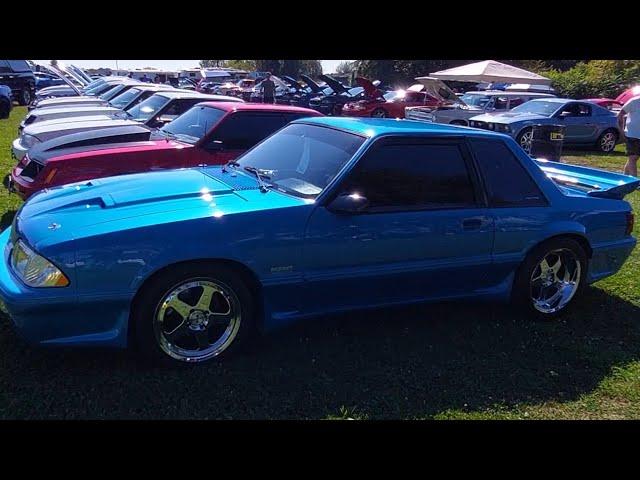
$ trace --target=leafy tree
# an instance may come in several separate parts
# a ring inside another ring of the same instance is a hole
[[[339,63],[337,67],[336,68],[336,73],[339,74],[350,74],[355,71],[356,67],[356,66],[355,62],[351,62],[346,61]]]
[[[238,70],[252,71],[256,70],[256,60],[225,60],[225,67],[240,69]]]
[[[201,68],[209,68],[224,67],[226,61],[224,60],[200,60],[199,64]]]

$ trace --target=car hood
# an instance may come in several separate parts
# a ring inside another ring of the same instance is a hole
[[[75,115],[80,116],[105,115],[110,116],[122,112],[122,110],[115,107],[96,105],[86,105],[78,106],[66,105],[66,106],[46,108],[37,108],[29,112],[27,116],[35,116],[42,118],[51,117],[52,119],[57,116],[64,115],[72,118],[67,118],[67,121],[71,120]]]
[[[339,94],[348,92],[348,89],[341,83],[331,77],[327,75],[322,74],[318,77],[323,80],[335,93]]]
[[[549,117],[533,113],[517,112],[505,112],[503,113],[486,113],[472,118],[472,120],[483,121],[488,122],[509,124],[524,121],[532,121],[549,120]]]
[[[373,82],[363,77],[356,77],[355,80],[357,85],[363,88],[365,93],[365,97],[374,98],[382,97],[382,91],[376,87]]]
[[[324,90],[321,86],[308,76],[306,75],[300,75],[301,78],[307,85],[312,91],[314,93],[320,93]]]
[[[130,125],[140,124],[132,120],[116,119],[103,115],[97,116],[73,117],[39,122],[26,126],[23,131],[23,135],[31,135],[42,141],[69,133],[75,133],[79,131],[92,129],[120,127]]]
[[[107,105],[108,102],[97,97],[85,96],[78,96],[69,98],[65,97],[61,98],[52,98],[39,101],[36,108],[51,108],[65,106],[67,105],[72,106],[101,105]]]
[[[217,221],[224,216],[256,211],[304,205],[305,201],[271,190],[266,193],[260,192],[257,181],[252,175],[223,173],[220,167],[207,167],[164,171],[111,177],[71,184],[44,190],[31,197],[22,207],[17,216],[18,232],[37,249],[53,244],[97,234],[129,229],[135,229],[154,224],[205,218],[209,221]]]

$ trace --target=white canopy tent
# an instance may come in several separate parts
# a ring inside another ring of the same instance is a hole
[[[479,82],[489,82],[520,83],[542,85],[549,85],[552,81],[547,78],[526,70],[492,60],[488,60],[436,72],[428,76],[442,80]]]

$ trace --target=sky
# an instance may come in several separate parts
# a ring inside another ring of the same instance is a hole
[[[123,69],[132,69],[152,66],[162,69],[175,70],[179,70],[184,68],[197,67],[199,60],[106,60],[59,60],[59,62],[66,63],[71,63],[83,68],[96,68],[103,67],[115,69],[117,61],[117,67]],[[335,69],[337,65],[346,60],[321,60],[323,71],[325,73],[335,73]],[[37,63],[43,63],[48,64],[50,60],[33,60]]]

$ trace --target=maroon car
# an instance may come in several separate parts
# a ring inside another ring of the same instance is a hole
[[[64,184],[116,175],[166,169],[222,164],[234,159],[247,150],[291,121],[303,117],[322,116],[316,111],[298,107],[248,103],[204,102],[198,104],[145,139],[123,138],[123,143],[118,143],[118,137],[113,138],[111,143],[87,147],[82,141],[76,142],[78,146],[68,143],[66,148],[47,148],[44,141],[36,151],[30,151],[12,171],[8,188],[26,199],[39,190]]]

